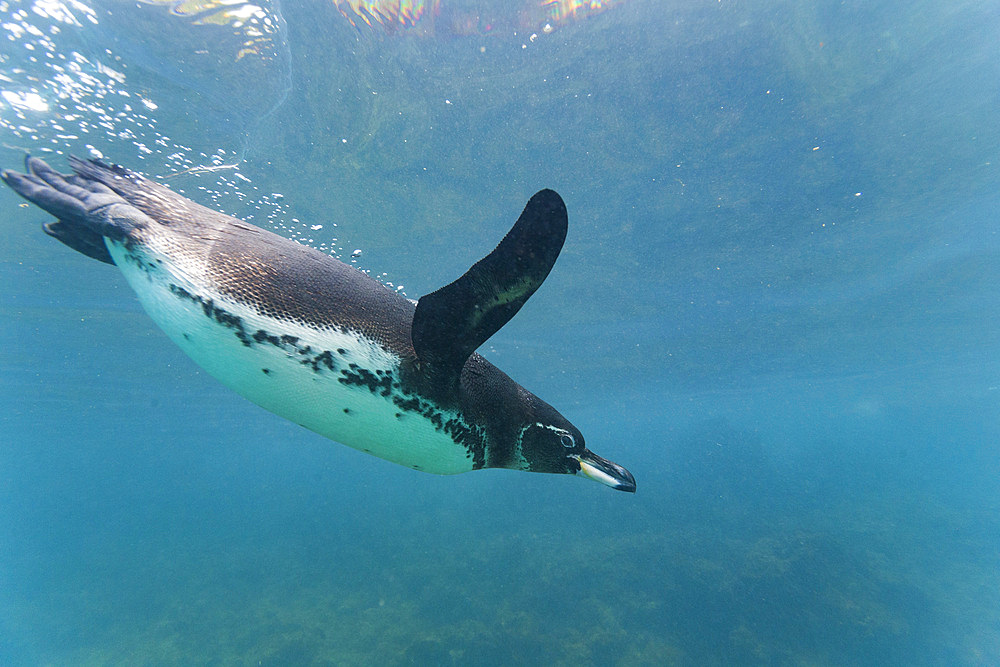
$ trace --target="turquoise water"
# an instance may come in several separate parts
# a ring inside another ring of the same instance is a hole
[[[265,412],[212,381],[155,329],[116,270],[70,251],[39,231],[47,216],[0,190],[4,229],[0,249],[0,664],[809,664],[1000,664],[1000,237],[1000,6],[992,2],[661,2],[575,3],[442,1],[398,18],[387,2],[365,22],[348,4],[292,2],[225,6],[80,2],[0,2],[0,165],[16,169],[27,150],[66,170],[66,153],[100,156],[155,176],[199,201],[341,256],[416,298],[454,279],[497,243],[535,190],[554,187],[567,202],[571,225],[565,249],[544,287],[480,352],[576,423],[595,451],[631,469],[639,487],[634,497],[576,478],[489,470],[449,478],[421,474],[342,447]]]

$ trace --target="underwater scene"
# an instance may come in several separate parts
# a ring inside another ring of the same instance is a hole
[[[268,411],[216,380],[234,367],[223,350],[195,362],[156,325],[131,287],[102,246],[67,247],[42,231],[55,217],[2,186],[0,201],[0,665],[997,665],[1000,655],[1000,3],[988,0],[862,2],[686,0],[0,0],[0,168],[24,174],[27,153],[69,175],[71,156],[122,165],[196,202],[338,259],[384,285],[386,298],[414,317],[415,368],[425,373],[419,301],[484,263],[536,192],[553,189],[567,208],[568,230],[557,261],[500,322],[468,346],[571,422],[590,450],[634,475],[634,495],[619,470],[571,452],[556,470],[533,464],[525,428],[579,447],[570,428],[523,421],[514,458],[537,472],[494,468],[439,476],[369,455],[298,425],[295,388],[277,397],[287,409]],[[462,347],[475,327],[447,308],[429,319],[435,351]],[[526,269],[519,254],[518,272],[502,279],[486,317],[508,307]],[[305,355],[304,343],[261,331],[254,344]],[[504,398],[487,393],[492,425],[517,418]],[[224,325],[217,304],[175,289]],[[391,424],[404,451],[429,417],[412,430]],[[388,433],[372,426],[350,436],[378,443]],[[502,459],[478,449],[475,468]],[[356,386],[376,383],[352,365]]]

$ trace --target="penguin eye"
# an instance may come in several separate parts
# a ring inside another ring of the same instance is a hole
[[[571,448],[575,447],[575,440],[572,435],[568,434],[561,434],[560,437],[560,441],[563,446],[567,448]]]

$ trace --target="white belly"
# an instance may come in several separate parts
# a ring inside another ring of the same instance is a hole
[[[199,266],[180,267],[148,248],[140,256],[109,240],[109,251],[152,320],[201,367],[231,389],[264,408],[333,440],[398,464],[437,474],[456,474],[474,469],[472,456],[446,432],[452,427],[469,428],[457,413],[440,410],[413,395],[406,394],[398,387],[400,359],[379,345],[352,331],[314,328],[268,317],[252,308],[221,297],[199,283]]]

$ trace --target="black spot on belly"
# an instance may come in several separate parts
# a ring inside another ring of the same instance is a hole
[[[372,394],[380,395],[387,398],[392,392],[392,375],[385,371],[382,371],[383,375],[379,375],[357,365],[352,363],[349,368],[341,371],[338,381],[343,384],[350,386],[366,387]]]
[[[421,413],[423,412],[420,399],[415,397],[394,396],[393,402],[400,408],[406,411],[409,411]]]
[[[254,344],[254,339],[247,334],[242,319],[215,305],[212,299],[208,299],[191,293],[176,284],[170,284],[169,288],[172,293],[181,298],[186,299],[200,305],[204,314],[223,326],[231,329],[243,345],[250,347]]]
[[[162,264],[162,260],[156,260],[149,262],[140,256],[140,252],[137,248],[138,244],[132,239],[128,239],[123,245],[125,252],[124,257],[125,261],[134,265],[147,274],[147,279],[152,280],[152,274],[157,264]]]
[[[304,357],[299,361],[303,365],[311,366],[314,372],[319,372],[324,368],[330,371],[334,371],[338,368],[331,351],[324,351],[318,354],[312,355],[300,352]]]
[[[351,410],[348,408],[344,408],[343,410],[344,414],[351,414]]]
[[[266,368],[261,368],[262,372],[266,375],[270,375],[271,371],[270,369]]]
[[[269,333],[259,328],[253,335],[254,342],[261,343],[266,342],[272,345],[280,347],[282,344],[282,340],[277,336]]]

